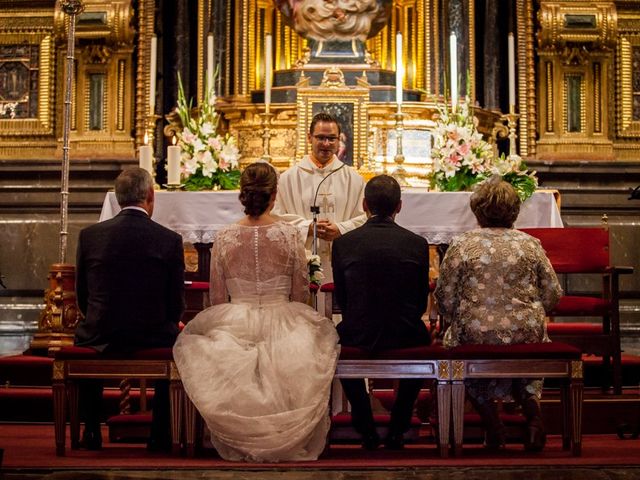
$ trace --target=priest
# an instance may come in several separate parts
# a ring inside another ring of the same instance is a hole
[[[364,192],[364,182],[361,176],[353,169],[341,162],[336,155],[340,144],[340,126],[335,117],[323,111],[315,115],[311,122],[307,138],[311,146],[311,153],[281,175],[275,204],[272,214],[299,227],[302,236],[306,241],[306,248],[310,251],[312,246],[313,228],[311,206],[319,207],[317,227],[318,249],[326,282],[332,281],[331,262],[331,242],[343,234],[364,224],[366,217],[362,208]]]

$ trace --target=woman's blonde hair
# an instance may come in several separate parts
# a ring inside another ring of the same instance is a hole
[[[470,206],[478,222],[481,227],[494,227],[511,228],[519,214],[521,201],[514,188],[509,183],[505,181],[498,175],[494,175],[489,179],[477,185],[470,199]]]

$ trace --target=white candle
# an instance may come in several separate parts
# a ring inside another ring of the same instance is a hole
[[[139,146],[139,167],[149,172],[153,177],[153,152],[152,147],[148,145],[148,136],[145,132],[144,141],[144,145]]]
[[[458,89],[457,54],[457,41],[455,33],[450,34],[450,72],[451,94],[451,104],[452,110],[455,110],[458,102]]]
[[[149,109],[151,114],[155,114],[155,104],[156,86],[157,64],[157,38],[155,34],[151,38],[150,61],[150,72],[149,95]]]
[[[515,66],[515,46],[514,37],[513,33],[508,33],[508,76],[509,98],[509,107],[515,107],[516,103]]]
[[[396,36],[396,102],[399,109],[402,105],[403,91],[403,54],[402,35],[399,31]]]
[[[271,34],[267,34],[265,40],[265,60],[264,71],[265,77],[264,82],[265,90],[264,95],[265,109],[265,113],[269,114],[271,99],[271,75],[272,53],[272,38]]]
[[[168,179],[167,183],[172,186],[180,184],[180,156],[181,154],[180,147],[175,145],[176,140],[174,136],[173,141],[174,145],[169,146],[167,150],[168,175]]]
[[[207,84],[206,88],[210,91],[213,87],[214,83],[214,48],[214,38],[212,33],[209,33],[207,37],[207,72],[206,70],[207,78]]]

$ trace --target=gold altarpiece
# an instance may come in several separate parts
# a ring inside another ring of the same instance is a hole
[[[551,160],[569,158],[637,159],[640,142],[640,73],[636,67],[640,53],[640,2],[630,1],[514,0],[516,14],[518,146],[521,156]],[[135,160],[135,150],[154,121],[149,110],[150,44],[157,7],[155,0],[140,0],[134,4],[131,0],[85,0],[85,12],[78,18],[71,142],[71,158]],[[57,1],[39,2],[32,7],[25,0],[8,0],[0,8],[0,75],[8,79],[0,88],[0,104],[23,102],[16,119],[0,114],[0,159],[60,159],[63,67],[66,31]],[[231,131],[238,135],[245,163],[262,154],[261,136],[263,104],[252,102],[252,92],[263,89],[264,33],[274,33],[274,70],[294,70],[306,55],[306,41],[287,26],[270,0],[237,0],[225,13],[224,90],[219,92],[219,106]],[[384,69],[395,71],[395,32],[403,30],[404,89],[421,92],[421,100],[404,105],[406,128],[428,129],[433,122],[434,106],[444,98],[440,72],[446,71],[442,2],[437,0],[395,0],[389,24],[366,43],[372,59]],[[271,147],[275,165],[284,167],[301,155],[297,140],[301,123],[296,102],[274,104]],[[198,80],[197,98],[202,98],[204,89],[206,33],[211,29],[212,0],[198,0],[196,72]],[[393,123],[394,104],[367,103],[368,132],[389,130]],[[468,31],[467,62],[470,72],[477,72],[475,48],[483,32],[476,32],[475,1],[460,0],[466,6]],[[497,125],[500,112],[479,111],[484,134],[505,132]],[[468,84],[472,102],[476,97],[476,77],[472,73]]]

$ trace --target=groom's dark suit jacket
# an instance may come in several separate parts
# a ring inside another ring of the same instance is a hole
[[[332,261],[336,299],[342,311],[342,320],[337,327],[342,345],[361,347],[373,352],[384,349],[406,347],[429,344],[430,336],[421,318],[426,309],[428,293],[429,249],[425,239],[399,226],[390,218],[373,216],[361,227],[349,232],[335,240],[332,247]]]
[[[81,346],[90,346],[98,350],[125,351],[141,348],[166,347],[172,346],[178,333],[178,325],[184,306],[184,260],[182,242],[180,235],[154,222],[142,211],[127,208],[113,218],[81,230],[77,249],[76,284],[78,304],[85,317],[77,326],[75,344]]]

